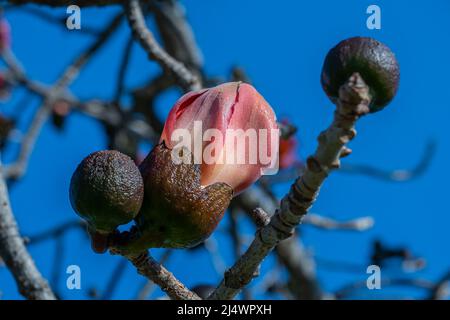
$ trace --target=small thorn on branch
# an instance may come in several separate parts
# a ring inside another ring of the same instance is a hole
[[[270,221],[270,215],[261,208],[255,208],[251,213],[251,217],[258,228],[261,228],[267,225]]]

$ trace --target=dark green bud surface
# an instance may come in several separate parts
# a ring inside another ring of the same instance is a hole
[[[349,78],[354,73],[358,72],[369,87],[372,98],[372,103],[370,107],[371,112],[375,112],[384,108],[394,97],[398,88],[400,76],[399,66],[396,58],[392,51],[384,44],[374,39],[365,37],[352,37],[341,42],[328,52],[323,65],[321,77],[321,81],[323,89],[333,102],[339,97],[339,89]]]
[[[78,166],[72,177],[70,187],[70,198],[71,204],[76,213],[88,222],[92,229],[107,232],[111,232],[118,226],[132,221],[139,211],[142,204],[144,193],[144,189],[143,180],[139,170],[131,158],[117,151],[106,150],[93,153],[84,159]]]

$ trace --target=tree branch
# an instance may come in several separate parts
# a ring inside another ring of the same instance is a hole
[[[43,102],[37,111],[28,131],[22,143],[17,160],[12,164],[5,168],[5,179],[13,178],[18,180],[26,171],[30,157],[36,141],[41,129],[51,113],[51,106],[53,102],[62,96],[65,90],[75,79],[81,69],[89,60],[102,46],[110,37],[118,27],[123,16],[122,14],[117,14],[92,45],[78,57],[68,66],[54,85],[45,92]],[[18,65],[12,62],[7,58],[13,55],[2,55],[6,62],[10,61],[9,65],[13,71],[20,78],[25,78],[24,73]]]
[[[150,295],[155,287],[155,283],[148,279],[139,291],[137,295],[136,300],[146,300]],[[161,264],[165,264],[168,260],[173,252],[173,250],[167,249],[165,250],[159,262]]]
[[[184,65],[169,55],[156,41],[151,31],[147,28],[141,6],[140,5],[139,0],[130,0],[126,2],[125,8],[129,24],[134,36],[139,42],[143,48],[148,54],[150,59],[157,61],[163,68],[173,74],[178,81],[181,87],[186,91],[193,91],[201,89],[201,85],[197,77],[190,72]]]
[[[18,229],[17,223],[13,215],[9,199],[7,188],[3,176],[2,168],[0,162],[0,255],[7,266],[12,273],[18,286],[20,293],[28,299],[37,300],[54,300],[55,296],[49,286],[46,280],[42,277],[33,260],[26,248]]]
[[[15,162],[11,165],[7,165],[4,169],[4,177],[7,179],[19,179],[24,174],[26,170],[28,165],[28,161],[34,148],[34,146],[44,124],[48,118],[50,113],[50,109],[47,104],[43,104],[36,112],[29,128],[22,141],[21,142],[19,154]]]
[[[147,252],[136,255],[124,255],[137,269],[138,273],[146,277],[160,287],[171,299],[178,300],[201,300],[198,296],[186,287],[170,272],[159,263]]]
[[[150,1],[150,9],[154,14],[156,24],[164,47],[168,54],[185,65],[189,70],[198,76],[201,77],[203,62],[202,54],[196,42],[194,33],[186,18],[185,11],[179,0],[165,0],[161,1]]]
[[[346,221],[339,221],[316,214],[311,213],[305,217],[302,223],[306,223],[316,227],[328,230],[345,230],[360,231],[364,231],[371,228],[374,224],[374,219],[369,216],[361,217],[354,219]]]
[[[297,299],[306,300],[317,300],[322,298],[323,294],[315,274],[315,262],[310,255],[308,255],[303,245],[298,237],[291,237],[279,243],[275,248],[275,252],[278,258],[288,271],[289,275],[289,284],[288,288],[292,296]],[[259,228],[266,226],[270,221],[270,216],[267,212],[275,212],[279,203],[270,196],[266,195],[266,190],[254,186],[238,196],[237,200],[242,209],[248,213]],[[261,207],[266,211],[261,211],[261,209],[252,209],[256,207]]]
[[[357,135],[354,126],[358,119],[369,112],[370,101],[369,88],[357,72],[350,77],[347,83],[340,88],[340,98],[337,103],[334,119],[330,127],[319,136],[319,144],[314,156],[308,157],[307,166],[303,175],[296,180],[290,191],[281,201],[281,205],[267,226],[259,230],[254,240],[241,258],[226,272],[223,280],[208,299],[232,299],[246,285],[250,282],[255,271],[264,258],[268,255],[279,242],[290,237],[296,227],[312,205],[316,198],[320,188],[332,169],[338,168],[340,164],[340,158],[349,154],[350,150],[345,145]]]

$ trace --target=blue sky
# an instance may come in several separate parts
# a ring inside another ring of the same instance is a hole
[[[328,50],[341,40],[356,35],[373,37],[385,43],[395,52],[401,66],[401,84],[396,98],[384,111],[366,117],[357,124],[358,136],[351,144],[354,153],[343,161],[350,164],[366,164],[388,169],[413,167],[420,157],[427,141],[436,139],[437,151],[429,169],[422,177],[405,183],[393,183],[362,176],[334,173],[327,181],[312,211],[339,219],[370,215],[375,219],[374,229],[361,233],[318,230],[307,226],[302,228],[302,237],[309,249],[318,257],[366,265],[372,240],[379,237],[392,246],[407,246],[413,253],[426,259],[427,267],[416,276],[435,280],[450,267],[448,193],[447,187],[449,152],[448,125],[450,110],[447,98],[450,49],[448,41],[450,2],[444,0],[424,1],[370,1],[356,0],[336,1],[240,0],[183,1],[204,58],[206,72],[210,75],[227,76],[232,65],[242,66],[258,89],[274,108],[279,118],[287,117],[299,127],[300,154],[303,158],[315,150],[317,134],[331,122],[333,106],[323,92],[319,80],[323,60]],[[39,138],[26,176],[11,189],[12,205],[23,235],[32,235],[76,218],[68,199],[70,177],[78,162],[90,152],[105,148],[105,136],[98,122],[75,113],[69,118],[64,132],[58,132],[48,123]],[[5,14],[12,27],[13,49],[31,78],[50,84],[55,81],[67,64],[92,41],[92,37],[51,25],[19,10]],[[102,292],[119,259],[108,255],[97,255],[91,252],[88,240],[78,231],[71,231],[62,240],[65,248],[61,284],[57,287],[65,299],[84,299],[88,289],[94,287]],[[128,27],[123,23],[119,32],[83,71],[71,88],[80,98],[112,98],[115,86],[115,80],[124,47],[129,35]],[[177,251],[166,266],[189,286],[204,283],[217,283],[220,279],[207,255],[201,250],[195,252]],[[159,70],[155,63],[147,61],[142,49],[136,44],[133,50],[132,61],[127,77],[127,88],[142,84]],[[318,264],[318,278],[324,289],[331,292],[352,281],[366,279],[365,268],[356,273],[328,271]],[[112,298],[123,299],[133,298],[143,281],[129,265]],[[30,247],[31,253],[45,276],[50,276],[55,246],[53,241]],[[82,9],[82,25],[101,27],[120,7]],[[78,264],[82,271],[82,290],[68,290],[65,286],[65,266]],[[233,262],[229,239],[223,231],[227,222],[226,218],[214,235],[227,266]],[[0,271],[0,290],[4,299],[20,298],[10,274],[3,267]],[[366,29],[366,8],[371,4],[380,5],[382,15],[382,30]],[[158,101],[161,115],[165,115],[179,96],[179,92],[171,91]],[[0,105],[2,112],[9,113],[23,92],[18,89],[10,102]],[[33,100],[19,126],[25,128],[38,102]],[[3,156],[4,163],[13,160],[18,146],[10,146]],[[263,271],[272,268],[274,261],[270,258],[264,263]],[[287,184],[276,187],[280,196],[289,189]],[[62,16],[64,9],[49,11]],[[418,293],[410,289],[405,295],[413,296]],[[252,230],[243,226],[250,236]]]

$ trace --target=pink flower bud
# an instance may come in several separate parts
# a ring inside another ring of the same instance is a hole
[[[163,131],[160,142],[164,141],[168,148],[174,150],[173,154],[177,154],[181,147],[185,147],[193,154],[195,163],[200,165],[201,175],[200,182],[203,187],[219,182],[225,183],[232,187],[236,195],[260,178],[261,174],[274,174],[278,168],[278,153],[279,133],[274,112],[270,106],[260,94],[251,85],[238,82],[230,82],[208,89],[189,93],[180,98],[170,112]]]
[[[0,51],[3,51],[9,48],[10,47],[11,39],[10,30],[10,26],[8,22],[5,18],[1,18],[0,16]]]

